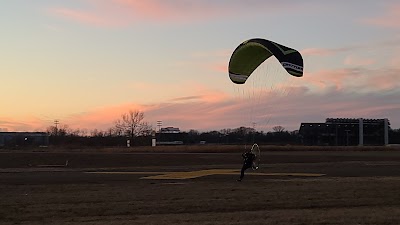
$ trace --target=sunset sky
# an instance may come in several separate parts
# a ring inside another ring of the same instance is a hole
[[[388,118],[392,128],[400,128],[400,2],[396,0],[356,0],[352,1],[294,0],[97,0],[2,0],[0,8],[0,131],[44,131],[57,120],[73,129],[105,130],[113,126],[115,120],[130,110],[139,110],[145,112],[145,120],[156,128],[156,121],[161,120],[164,126],[173,126],[185,131],[192,129],[206,131],[255,125],[256,129],[268,131],[274,126],[280,125],[289,130],[298,130],[301,122],[324,122],[326,118]],[[275,59],[268,60],[244,86],[239,87],[230,81],[227,69],[231,53],[241,42],[255,37],[268,39],[299,50],[303,56],[305,69],[303,78],[291,77],[280,70],[279,64]]]

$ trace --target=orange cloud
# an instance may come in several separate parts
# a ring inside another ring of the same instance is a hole
[[[46,127],[52,125],[46,121],[45,121],[39,118],[31,116],[26,116],[22,118],[20,118],[0,117],[0,132],[3,131],[18,131],[22,132],[31,131],[44,131]]]
[[[105,107],[92,110],[92,111],[71,115],[68,117],[59,120],[63,123],[68,125],[72,128],[82,128],[93,129],[97,128],[100,129],[104,129],[111,128],[116,120],[120,118],[123,113],[127,113],[131,110],[147,111],[146,110],[149,106],[135,104],[130,103],[114,106]]]
[[[200,118],[207,117],[212,111],[202,111],[209,105],[218,104],[225,101],[228,97],[227,95],[219,91],[211,91],[199,86],[196,87],[192,87],[201,95],[188,96],[175,98],[169,100],[165,100],[161,103],[147,104],[137,104],[129,103],[95,109],[94,110],[77,114],[71,115],[65,118],[60,118],[61,123],[66,124],[73,129],[81,128],[92,129],[98,129],[105,130],[114,126],[114,122],[124,113],[128,112],[130,110],[138,110],[144,112],[146,117],[146,120],[151,124],[158,120],[163,120],[167,121],[185,115],[185,117],[196,116]],[[192,112],[196,109],[200,114]]]

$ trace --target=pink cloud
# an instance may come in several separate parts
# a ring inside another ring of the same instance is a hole
[[[84,113],[72,115],[66,118],[60,118],[60,123],[68,125],[72,129],[106,130],[114,125],[113,122],[128,110],[140,110],[145,112],[145,120],[155,127],[157,120],[163,120],[163,126],[171,126],[178,127],[184,131],[194,129],[202,131],[217,130],[242,126],[252,127],[252,122],[256,122],[257,130],[271,130],[272,126],[281,125],[288,130],[294,130],[299,128],[301,122],[323,122],[327,117],[380,118],[389,118],[394,129],[400,127],[398,96],[399,92],[394,90],[388,91],[377,91],[364,94],[359,94],[351,89],[330,89],[323,93],[316,93],[303,86],[294,87],[288,95],[281,95],[274,91],[268,91],[261,95],[250,97],[230,95],[221,98],[219,93],[212,93],[201,96],[189,96],[172,99],[164,102],[150,105],[143,105],[130,103],[100,108]],[[0,127],[6,128],[10,131],[17,130],[25,131],[41,125],[45,128],[53,124],[52,123],[36,120],[21,123],[20,121],[7,118],[0,118]],[[4,120],[9,121],[4,124]]]
[[[197,101],[212,102],[217,102],[225,100],[227,98],[228,98],[227,94],[219,91],[211,91],[204,89],[204,91],[198,91],[203,93],[202,94],[202,95],[193,96],[189,96],[174,98],[169,100],[169,102],[176,102],[174,103],[183,102]]]
[[[288,3],[280,2],[272,3],[269,1],[257,1],[250,4],[239,1],[230,1],[228,8],[226,2],[219,2],[180,0],[122,0],[99,0],[95,1],[89,0],[85,0],[86,8],[79,10],[66,7],[53,7],[48,10],[53,14],[78,22],[91,25],[108,27],[113,26],[125,26],[130,25],[138,21],[162,23],[166,23],[170,22],[177,23],[198,22],[224,16],[245,16],[260,12],[263,13],[269,12],[274,13],[280,10],[294,10],[293,3],[289,4],[293,7],[287,7]],[[296,10],[308,8],[302,4],[297,6]]]
[[[395,90],[400,88],[400,70],[381,70],[376,72],[375,76],[368,76],[368,79],[365,80],[360,82],[360,90],[362,85],[363,88],[364,87],[368,87],[371,89],[379,91],[388,91]]]
[[[335,51],[329,50],[331,49],[315,48],[308,48],[300,51],[303,56],[329,56],[333,54],[334,54]]]
[[[234,128],[240,126],[251,126],[252,122],[256,121],[258,129],[269,129],[275,125],[283,125],[290,130],[298,129],[300,122],[315,122],[322,121],[328,117],[390,117],[394,125],[399,123],[395,115],[400,106],[392,103],[396,100],[396,95],[389,96],[382,96],[379,91],[367,95],[361,94],[353,94],[354,90],[348,89],[344,84],[342,89],[327,89],[324,94],[318,93],[310,92],[308,88],[302,87],[295,87],[286,95],[279,94],[278,91],[269,91],[253,96],[244,94],[243,96],[221,99],[221,101],[209,102],[200,100],[193,102],[185,102],[162,104],[150,111],[151,117],[160,119],[173,126],[177,126],[183,129],[195,129],[204,130],[228,128]],[[345,76],[346,72],[342,71],[341,77]]]
[[[364,66],[371,65],[375,63],[375,61],[374,59],[362,58],[356,56],[350,55],[351,56],[347,56],[344,61],[345,65],[356,66]]]
[[[227,58],[229,61],[229,57],[226,57],[221,60],[219,59],[195,59],[188,59],[184,61],[179,61],[174,63],[174,66],[179,67],[186,67],[197,68],[197,69],[215,72],[228,74],[228,63]]]
[[[348,46],[336,48],[307,48],[299,51],[304,56],[329,56],[336,55],[336,54],[348,52],[361,49],[367,47],[367,45],[351,45],[353,46]]]
[[[192,21],[212,17],[223,14],[223,9],[217,9],[211,5],[201,2],[170,1],[148,0],[144,1],[138,0],[112,0],[110,1],[86,1],[87,5],[86,9],[80,9],[80,10],[64,7],[55,7],[48,9],[51,14],[81,23],[91,25],[102,27],[114,27],[127,26],[135,23],[138,21],[155,22],[159,23],[172,22],[184,23],[188,20]]]
[[[380,17],[364,19],[363,22],[372,25],[385,27],[394,28],[400,28],[400,4],[394,4],[387,7],[387,11],[382,15]]]
[[[217,12],[212,6],[201,2],[178,1],[170,2],[172,1],[148,0],[144,1],[138,0],[114,0],[114,4],[118,4],[122,6],[126,9],[130,9],[130,11],[136,14],[141,18],[143,18],[158,21],[178,21],[186,17],[200,17],[202,13],[206,12],[208,16],[209,15],[215,16]]]
[[[220,91],[210,90],[209,86],[199,83],[192,81],[179,81],[181,82],[163,83],[157,83],[137,82],[129,84],[128,83],[128,87],[133,89],[139,93],[148,93],[149,90],[164,90],[163,95],[156,91],[153,91],[146,96],[146,101],[156,102],[165,101],[181,101],[196,100],[202,98],[207,98],[210,96],[219,96],[223,98],[224,94]],[[184,93],[195,93],[188,97],[186,96],[177,98],[176,96],[181,96],[183,92]]]
[[[210,51],[201,51],[192,53],[190,57],[194,59],[189,63],[182,62],[179,64],[183,65],[188,64],[194,65],[207,70],[217,72],[228,73],[228,61],[233,51],[234,50],[220,49],[222,50]],[[193,62],[197,62],[198,63],[193,63]]]
[[[197,58],[203,58],[216,57],[220,57],[225,58],[230,57],[233,52],[233,49],[220,49],[222,50],[210,51],[201,51],[195,52],[190,56]]]
[[[365,117],[378,118],[389,117],[394,128],[400,127],[398,96],[400,88],[400,69],[390,69],[372,70],[355,68],[351,69],[323,70],[307,74],[288,86],[277,82],[273,88],[262,85],[247,89],[237,85],[238,91],[231,94],[216,90],[210,90],[207,86],[187,84],[180,84],[171,87],[188,94],[187,89],[192,91],[190,96],[183,96],[179,94],[159,100],[152,104],[128,103],[100,108],[59,118],[61,124],[65,124],[74,129],[95,129],[106,130],[114,126],[114,121],[130,110],[140,110],[145,112],[145,120],[155,127],[157,120],[162,120],[165,126],[174,126],[186,131],[190,129],[195,129],[203,131],[244,126],[252,126],[252,122],[256,122],[258,129],[270,130],[272,126],[281,125],[290,130],[298,129],[301,122],[319,122],[328,117]],[[53,125],[52,121],[31,117],[24,118],[0,118],[0,128],[6,128],[10,131],[34,131],[40,129],[44,131],[46,127]],[[155,89],[153,84],[139,83],[134,87],[146,90]]]
[[[347,69],[340,69],[336,70],[321,70],[314,73],[309,73],[308,76],[305,76],[301,79],[303,79],[305,84],[319,88],[318,89],[318,91],[324,91],[332,89],[330,88],[339,89],[343,89],[346,85],[348,83],[356,78],[358,79],[361,75],[357,70]]]
[[[321,70],[314,73],[310,73],[306,76],[302,78],[304,84],[313,89],[314,92],[328,92],[333,89],[337,90],[350,91],[356,93],[381,92],[394,91],[400,87],[400,73],[399,69],[377,69],[373,70],[363,69],[356,67],[352,69],[324,70]]]
[[[397,48],[394,52],[393,50],[393,55],[389,62],[389,67],[396,68],[400,69],[400,48]]]
[[[87,24],[91,24],[97,26],[109,26],[119,24],[119,22],[114,20],[114,21],[109,19],[111,18],[106,18],[99,15],[99,14],[81,10],[76,10],[67,8],[63,8],[59,7],[61,8],[53,8],[49,9],[50,13],[66,18],[70,19],[74,21],[83,23]]]
[[[393,48],[394,47],[399,45],[400,41],[399,37],[397,35],[386,40],[377,42],[372,42],[362,43],[340,47],[334,48],[321,48],[315,47],[307,48],[300,50],[300,53],[304,56],[318,56],[316,57],[325,56],[333,56],[338,54],[360,52],[374,50],[381,50],[384,48],[388,48],[392,50]],[[350,59],[354,61],[355,61],[354,56],[348,57],[354,59]],[[371,63],[371,60],[365,60],[370,63]]]
[[[211,65],[210,64],[209,69],[213,71],[225,73],[227,74],[228,72],[228,64],[226,63],[216,63]]]

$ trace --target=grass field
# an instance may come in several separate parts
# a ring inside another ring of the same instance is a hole
[[[64,146],[56,147],[52,146],[48,147],[37,147],[35,148],[31,147],[27,148],[7,149],[8,148],[2,149],[0,147],[0,152],[201,152],[205,153],[210,152],[241,152],[252,147],[249,145],[177,145],[175,146],[136,146],[128,148],[123,146],[121,147],[99,147],[95,148],[89,147],[62,147]],[[378,146],[308,146],[286,145],[260,145],[260,148],[264,151],[400,151],[400,145]]]
[[[240,157],[235,149],[219,149],[219,152],[228,152],[232,151],[237,153],[219,153],[182,154],[183,149],[164,149],[164,151],[176,153],[131,153],[123,151],[107,150],[97,154],[95,150],[82,150],[69,153],[64,151],[46,152],[17,152],[3,151],[0,156],[0,224],[86,224],[175,224],[179,225],[190,224],[212,225],[227,224],[347,224],[400,224],[400,152],[396,150],[384,151],[377,149],[359,150],[311,151],[298,150],[284,151],[273,150],[263,153],[264,163],[259,171],[249,171],[242,182],[236,182],[237,175],[217,174],[188,179],[142,179],[154,173],[197,171],[207,169],[240,169]],[[319,173],[327,175],[318,177],[286,176],[259,176],[260,173]],[[38,168],[39,163],[61,164],[67,157],[70,161],[69,166],[60,168]],[[94,171],[113,171],[113,174],[86,173]],[[145,148],[138,152],[147,152]]]

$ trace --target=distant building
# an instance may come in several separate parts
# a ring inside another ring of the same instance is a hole
[[[179,128],[169,127],[165,127],[167,128],[162,128],[160,129],[160,133],[180,133],[180,129]]]
[[[49,137],[47,133],[43,132],[0,132],[0,147],[5,147],[26,146],[47,146],[49,143]]]
[[[183,134],[181,133],[179,128],[169,127],[164,127],[166,128],[161,128],[159,132],[156,135],[156,145],[182,145],[183,143]]]
[[[388,119],[368,119],[360,118],[356,119],[348,118],[327,118],[325,123],[301,123],[299,134],[304,145],[318,145],[341,146],[386,145],[388,145],[388,135],[389,123]]]

